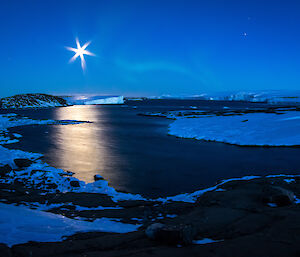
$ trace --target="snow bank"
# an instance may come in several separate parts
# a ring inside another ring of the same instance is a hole
[[[185,193],[177,195],[164,198],[158,198],[157,201],[166,202],[171,201],[186,202],[191,203],[195,203],[198,197],[202,195],[207,192],[213,191],[217,189],[222,185],[228,182],[233,181],[242,181],[256,179],[261,177],[259,176],[243,176],[245,177],[237,178],[233,178],[224,180],[220,183],[214,186],[196,191],[192,193]]]
[[[68,176],[70,174],[63,170],[52,167],[38,159],[42,156],[41,154],[25,152],[20,150],[10,150],[0,146],[0,166],[8,164],[14,169],[17,168],[13,160],[19,158],[23,158],[30,159],[35,161],[32,165],[20,171],[11,170],[4,178],[0,178],[0,182],[12,184],[15,179],[25,179],[34,187],[38,189],[45,189],[49,192],[56,192],[56,190],[63,192],[84,192],[105,194],[111,197],[113,201],[128,200],[146,200],[140,195],[136,194],[124,193],[116,191],[115,189],[109,186],[107,181],[103,180],[96,181],[92,183],[86,183],[74,177]],[[70,186],[72,181],[78,181],[79,187]],[[58,187],[53,189],[50,188],[54,184]]]
[[[13,134],[14,139],[11,139],[7,129],[8,128],[19,126],[28,125],[32,125],[59,124],[63,125],[76,124],[82,123],[82,122],[71,120],[62,120],[58,121],[52,120],[33,120],[26,117],[17,116],[17,115],[13,113],[8,113],[10,114],[1,114],[0,117],[0,145],[2,144],[17,143],[22,136],[22,135],[17,134]]]
[[[77,95],[73,96],[68,96],[63,98],[70,104],[75,105],[86,105],[105,104],[123,104],[124,102],[124,97],[122,96],[104,96],[86,95]]]
[[[193,138],[201,140],[224,142],[232,144],[243,145],[274,146],[291,146],[300,145],[300,113],[295,111],[282,114],[258,113],[252,113],[243,115],[225,116],[219,116],[211,117],[205,116],[197,118],[179,118],[170,125],[169,130],[169,134],[185,138]]]
[[[137,225],[127,224],[114,221],[108,218],[101,218],[92,222],[70,219],[64,216],[45,212],[36,210],[32,210],[26,207],[16,206],[0,203],[0,242],[10,246],[17,244],[25,243],[29,241],[47,242],[60,241],[65,236],[69,236],[79,232],[97,231],[106,232],[126,233],[136,231],[139,226]]]

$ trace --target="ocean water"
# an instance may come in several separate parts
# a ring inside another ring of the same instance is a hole
[[[74,125],[37,125],[14,128],[10,131],[24,135],[19,143],[7,145],[7,147],[20,149],[44,154],[44,161],[55,167],[74,172],[76,177],[89,182],[93,181],[93,176],[98,173],[107,180],[111,186],[120,191],[138,193],[150,197],[173,195],[185,192],[191,192],[201,188],[213,185],[222,179],[247,175],[259,175],[284,173],[293,174],[300,174],[300,148],[284,147],[243,147],[213,142],[207,142],[190,139],[182,139],[167,135],[169,124],[173,121],[164,118],[140,116],[139,113],[191,109],[191,106],[195,106],[200,110],[221,109],[225,106],[234,109],[238,109],[266,107],[265,103],[225,102],[186,100],[150,100],[148,101],[129,101],[125,105],[109,106],[75,106],[49,109],[12,111],[36,119],[79,120],[93,122]]]

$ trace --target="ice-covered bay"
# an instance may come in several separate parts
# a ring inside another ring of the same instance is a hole
[[[259,142],[260,139],[270,139],[273,144],[277,134],[285,145],[290,142],[299,144],[299,117],[298,112],[288,112],[280,115],[260,113],[231,116],[224,116],[212,117],[202,116],[202,118],[180,118],[170,125],[178,128],[178,133],[187,130],[189,136],[193,132],[196,136],[203,132],[211,133],[211,137],[204,138],[207,140],[215,140],[217,134],[225,142],[224,137],[231,133],[232,137],[236,142],[240,142],[245,138],[252,142]],[[69,219],[62,216],[46,213],[39,210],[31,210],[26,207],[20,207],[0,204],[0,231],[3,231],[0,241],[10,245],[25,242],[29,240],[46,241],[52,241],[61,240],[61,236],[70,235],[76,232],[81,232],[94,230],[99,231],[126,232],[135,230],[137,226],[125,224],[107,219],[103,219],[97,220],[92,223]],[[106,194],[112,197],[114,201],[123,200],[132,200],[145,199],[138,195],[130,194],[118,192],[113,188],[108,185],[107,181],[103,180],[88,184],[73,177],[68,176],[63,170],[52,167],[38,159],[42,155],[18,150],[10,150],[0,146],[0,165],[9,164],[13,169],[5,179],[1,179],[1,182],[11,183],[16,179],[24,179],[33,185],[37,185],[41,182],[46,182],[40,186],[42,187],[49,183],[54,183],[58,186],[56,190],[63,192],[73,191],[74,192],[89,192]],[[10,127],[33,124],[56,124],[55,121],[36,121],[24,118],[17,117],[16,115],[11,114],[9,115],[0,115],[0,132],[2,132],[0,139],[6,144],[11,140],[10,135],[6,129]],[[181,194],[173,197],[161,198],[156,200],[163,202],[174,200],[173,201],[195,202],[198,197],[207,191],[218,190],[218,185],[213,187],[197,191],[193,193]],[[15,170],[14,158],[27,158],[35,161],[32,165],[22,170]],[[70,186],[70,181],[77,180],[80,186],[75,188]],[[255,176],[251,176],[238,179],[239,180],[247,180],[258,178]],[[16,140],[21,137],[14,135]],[[104,207],[95,207],[95,209],[101,209]],[[35,221],[34,225],[31,220]]]

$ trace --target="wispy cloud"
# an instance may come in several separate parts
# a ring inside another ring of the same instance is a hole
[[[204,89],[208,90],[210,85],[214,82],[214,77],[207,69],[204,65],[200,68],[193,66],[193,68],[186,67],[182,65],[175,63],[163,61],[156,61],[134,62],[129,62],[125,60],[121,59],[115,59],[115,65],[124,71],[122,74],[123,78],[127,80],[128,82],[135,83],[139,82],[141,74],[159,71],[173,72],[174,74],[171,79],[168,74],[165,78],[169,79],[171,84],[178,78],[179,83],[181,83],[185,80],[186,84],[192,85],[192,86],[197,88],[200,87]],[[157,79],[161,80],[163,79],[161,76]]]
[[[160,71],[168,71],[185,74],[191,75],[191,72],[186,68],[182,66],[173,63],[167,62],[160,62],[162,61],[156,62],[147,62],[133,63],[127,62],[123,60],[117,59],[116,62],[117,65],[122,68],[130,71],[139,72]]]

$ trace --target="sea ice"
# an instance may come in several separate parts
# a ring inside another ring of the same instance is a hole
[[[169,134],[186,138],[194,138],[200,140],[214,141],[240,145],[278,146],[293,146],[300,145],[300,124],[299,113],[295,111],[291,111],[279,115],[271,113],[253,113],[241,115],[223,116],[215,116],[211,117],[205,116],[197,118],[179,118],[172,123],[169,128]]]

